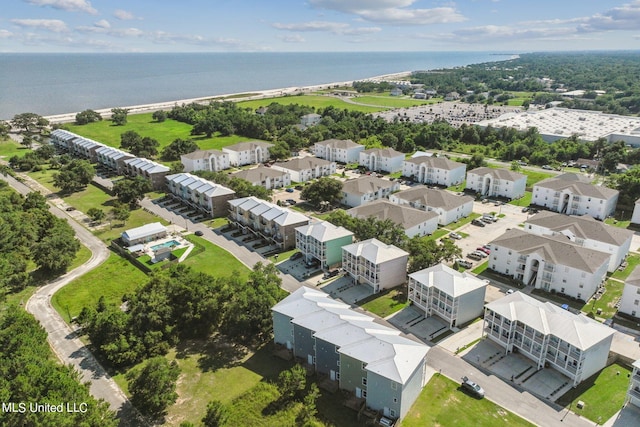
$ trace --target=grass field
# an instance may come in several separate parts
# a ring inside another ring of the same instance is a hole
[[[53,295],[52,300],[52,305],[67,322],[73,317],[78,315],[84,306],[93,306],[101,296],[105,297],[107,303],[120,306],[122,296],[127,293],[131,293],[140,285],[146,282],[147,276],[126,260],[111,252],[108,259],[100,266],[68,284]]]
[[[567,406],[571,405],[572,410],[578,414],[600,424],[604,423],[620,409],[624,403],[627,389],[629,385],[629,380],[628,375],[631,370],[617,363],[614,363],[595,375],[580,383],[576,388],[571,390],[556,402],[563,406]],[[578,409],[576,405],[579,400],[583,401],[585,405],[583,409]]]
[[[256,109],[265,105],[265,107],[274,102],[284,105],[289,105],[294,104],[310,106],[316,109],[332,106],[341,109],[345,109],[364,112],[365,113],[371,113],[385,110],[386,108],[375,107],[358,105],[345,102],[337,98],[328,96],[310,95],[303,95],[299,96],[293,96],[263,99],[259,100],[245,101],[238,102],[239,107]]]
[[[359,302],[358,305],[362,308],[383,318],[403,309],[408,306],[406,291],[405,286],[400,286],[374,295]]]
[[[182,264],[192,267],[194,270],[211,275],[215,277],[229,276],[237,272],[243,279],[248,276],[250,269],[243,264],[236,258],[232,254],[204,239],[194,235],[188,235],[184,237],[194,244],[195,248]]]
[[[473,219],[479,218],[481,215],[477,213],[471,213],[468,217],[464,218],[461,219],[455,222],[451,223],[446,226],[446,229],[451,230],[455,230],[466,224],[470,223]]]
[[[352,99],[353,101],[361,104],[368,104],[374,106],[380,106],[394,108],[399,108],[416,106],[421,105],[434,104],[442,100],[441,99],[425,100],[419,100],[410,98],[402,97],[378,96],[367,95],[363,96],[358,96]]]
[[[525,191],[525,195],[519,199],[513,200],[509,202],[509,204],[523,207],[528,206],[531,204],[532,196],[532,192],[530,191]]]
[[[479,400],[466,394],[459,389],[459,384],[436,373],[427,384],[401,424],[401,427],[435,426],[444,427],[493,427],[498,425],[511,426],[533,426],[532,424],[486,399]]]
[[[622,270],[617,270],[612,274],[612,278],[621,280],[625,280],[640,263],[640,256],[636,255],[631,255],[626,258],[627,266]]]
[[[0,138],[0,158],[9,161],[7,160],[15,155],[22,157],[23,155],[31,150],[26,148],[13,140],[9,138],[3,139]]]
[[[613,317],[617,311],[615,304],[622,295],[624,287],[624,283],[616,280],[606,280],[605,287],[606,291],[604,293],[595,303],[591,300],[584,305],[581,310],[586,313],[591,312],[598,317],[607,318]],[[601,309],[601,313],[597,314],[597,309]]]

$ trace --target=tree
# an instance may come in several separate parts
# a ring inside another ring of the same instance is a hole
[[[175,161],[180,160],[180,156],[186,154],[191,153],[199,149],[198,145],[192,140],[176,139],[169,144],[169,145],[165,147],[162,153],[162,159],[166,161]]]
[[[487,164],[483,155],[478,153],[474,153],[467,161],[467,170],[472,170],[481,167],[486,166]]]
[[[155,157],[158,153],[159,142],[153,138],[147,137],[143,137],[134,131],[128,131],[121,134],[121,141],[120,148],[126,150],[139,157]]]
[[[49,124],[48,120],[37,114],[33,113],[22,113],[14,116],[11,122],[12,126],[24,130],[24,132],[29,134],[36,133],[41,133]]]
[[[175,390],[176,386],[176,382],[180,374],[180,369],[175,361],[170,363],[163,357],[159,356],[148,360],[140,370],[131,371],[126,374],[129,384],[129,390],[132,396],[131,400],[133,405],[143,414],[153,419],[158,419],[165,415],[167,407],[175,402],[178,396]]]
[[[163,122],[166,120],[167,116],[167,112],[163,110],[157,110],[152,114],[152,118],[158,122]]]
[[[449,240],[443,240],[439,245],[435,240],[418,236],[415,236],[408,241],[406,248],[410,255],[409,274],[427,268],[431,267],[443,261],[451,261],[462,254],[462,250],[456,245]]]
[[[69,163],[62,165],[57,173],[53,175],[53,184],[67,194],[85,188],[92,180],[95,174],[95,168],[88,160],[74,159],[69,162]]]
[[[519,161],[515,160],[514,159],[511,163],[510,168],[511,171],[519,172],[522,168]]]
[[[111,210],[111,214],[114,219],[123,222],[123,223],[127,221],[130,216],[131,213],[129,208],[128,205],[119,203]]]
[[[301,411],[298,418],[302,425],[306,425],[316,416],[317,412],[317,408],[316,403],[317,399],[320,395],[320,391],[318,387],[314,382],[309,387],[309,389],[303,399],[303,403]]]
[[[114,108],[110,110],[112,114],[111,119],[114,124],[114,125],[121,126],[126,124],[127,122],[127,116],[129,111],[128,109],[120,108]]]
[[[92,207],[87,212],[87,214],[94,222],[99,223],[106,217],[106,215],[104,211],[98,208]]]
[[[282,371],[278,377],[278,389],[281,395],[281,399],[285,402],[291,401],[306,388],[306,371],[301,365],[297,364],[288,370]]]
[[[0,139],[2,139],[6,138],[11,130],[11,125],[7,122],[3,120],[0,120]]]
[[[278,141],[271,147],[269,147],[270,158],[273,160],[280,160],[289,158],[291,154],[291,150],[289,146],[286,142],[282,141]]]
[[[34,142],[34,138],[28,135],[24,135],[21,140],[20,143],[20,144],[29,149],[33,146]]]
[[[113,184],[113,193],[117,196],[120,203],[128,205],[132,208],[136,208],[138,201],[143,199],[145,194],[146,193],[152,190],[151,184],[145,177],[137,176],[132,179],[128,178],[121,179]]]
[[[74,261],[76,253],[80,248],[80,243],[75,237],[73,230],[66,221],[56,218],[52,229],[48,230],[46,235],[33,245],[32,252],[32,260],[39,268],[50,271],[60,272],[65,271],[68,266]]]
[[[205,415],[202,419],[203,427],[220,427],[224,426],[227,422],[229,415],[229,411],[227,407],[218,400],[211,400],[207,405],[207,410]]]
[[[334,205],[338,203],[342,196],[342,182],[332,178],[326,177],[322,177],[314,182],[305,186],[301,193],[301,198],[307,201],[312,205],[319,208],[323,201],[329,205]]]
[[[77,113],[75,117],[75,121],[77,125],[84,125],[90,123],[96,122],[102,120],[102,116],[97,112],[90,109],[88,109],[81,112]]]

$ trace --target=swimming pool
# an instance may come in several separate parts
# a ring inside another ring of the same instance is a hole
[[[152,246],[151,245],[151,250],[154,251],[156,251],[161,248],[168,247],[177,246],[181,243],[175,240],[171,240],[160,244]]]

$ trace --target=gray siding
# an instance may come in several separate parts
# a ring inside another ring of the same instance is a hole
[[[458,314],[457,312],[456,326],[459,326],[481,316],[484,311],[484,302],[486,287],[482,287],[471,292],[464,294],[459,297]]]
[[[274,342],[278,344],[286,345],[288,340],[293,345],[293,326],[291,323],[291,318],[282,314],[276,312],[272,312],[273,324],[274,338]]]
[[[391,416],[389,410],[393,410],[396,418],[400,417],[402,397],[402,385],[391,380],[368,371],[368,381],[367,406],[378,411],[383,411],[383,414],[388,417]],[[395,383],[395,391],[391,386]]]
[[[332,369],[337,372],[341,371],[338,365],[341,356],[335,351],[336,347],[335,345],[326,341],[316,338],[316,371],[328,375]]]
[[[363,390],[367,390],[367,387],[362,384],[362,378],[367,376],[367,371],[362,370],[362,362],[340,353],[341,370],[340,371],[340,388],[344,389],[351,392],[355,392],[356,386]]]
[[[293,326],[294,334],[294,355],[303,359],[306,363],[308,359],[308,355],[311,355],[315,357],[315,351],[314,347],[315,343],[315,339],[313,336],[313,331],[294,324]]]
[[[420,394],[424,386],[423,382],[425,373],[426,357],[422,364],[415,369],[410,378],[406,383],[402,391],[401,406],[399,417],[402,418],[406,415],[413,404]]]

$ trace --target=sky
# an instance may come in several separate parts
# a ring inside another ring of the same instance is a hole
[[[0,21],[0,52],[263,52],[366,51],[487,51],[519,53],[537,51],[635,49],[640,48],[640,0],[478,0],[454,1],[408,0],[3,0]]]

